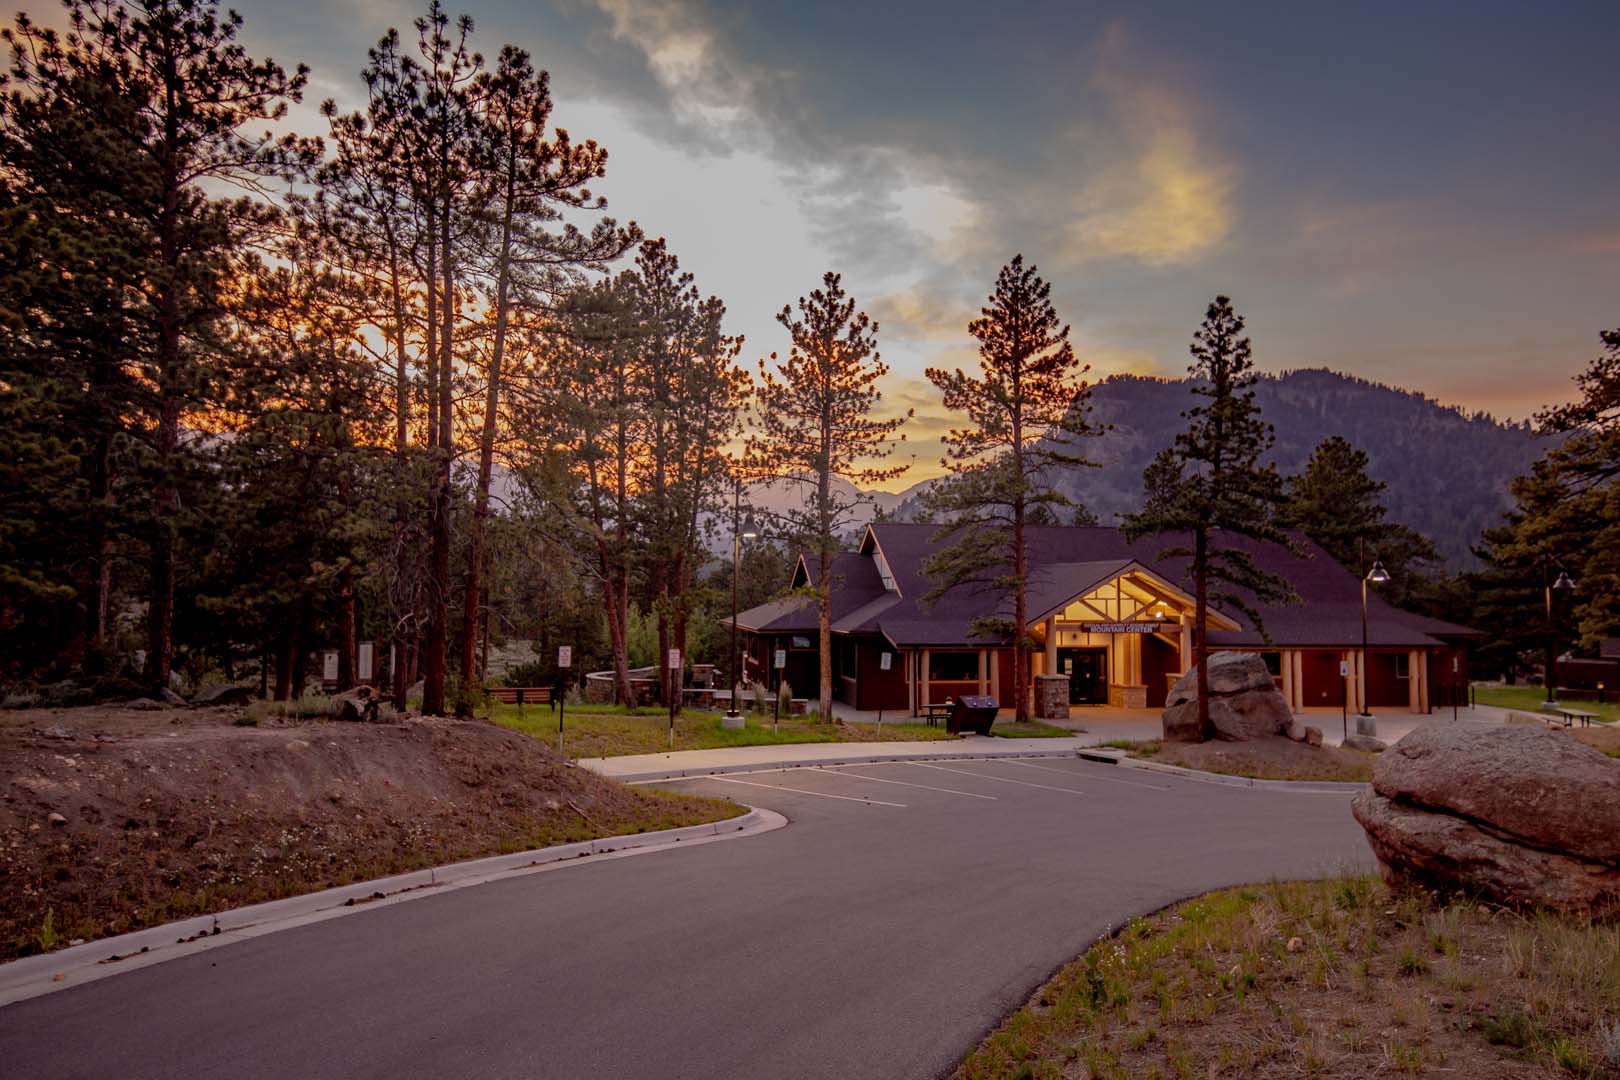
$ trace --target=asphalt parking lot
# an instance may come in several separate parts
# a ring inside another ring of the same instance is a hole
[[[1131,916],[1220,885],[1327,874],[1372,865],[1346,793],[1228,787],[1067,758],[1029,760],[900,762],[707,777],[668,784],[770,808],[789,817],[788,828],[754,837],[514,878],[244,941],[0,1009],[0,1061],[17,1077],[576,1077],[938,1077],[1055,968]]]

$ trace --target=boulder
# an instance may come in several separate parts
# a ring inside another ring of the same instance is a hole
[[[1304,741],[1306,738],[1306,726],[1302,723],[1296,720],[1291,720],[1286,730],[1287,737],[1294,741]]]
[[[1423,725],[1378,757],[1371,786],[1351,804],[1388,881],[1449,890],[1471,890],[1505,903],[1538,905],[1568,911],[1594,911],[1620,905],[1620,763],[1563,735],[1538,727],[1457,720]]]
[[[346,692],[334,695],[329,699],[328,714],[334,719],[350,721],[361,721],[372,722],[377,720],[380,696],[372,687],[363,685]]]
[[[1209,656],[1210,719],[1217,738],[1239,741],[1287,733],[1294,718],[1260,655],[1252,653],[1220,652]],[[1198,724],[1197,673],[1195,667],[1179,678],[1169,692],[1162,720],[1164,738],[1173,741],[1199,741],[1203,738]]]
[[[1312,726],[1305,726],[1305,735],[1304,741],[1308,746],[1319,747],[1323,745],[1323,734],[1320,728]]]
[[[1347,748],[1375,753],[1380,753],[1387,749],[1387,744],[1375,737],[1359,734],[1352,734],[1343,739],[1342,745]]]
[[[254,697],[255,689],[249,686],[223,684],[209,686],[199,691],[192,700],[191,705],[198,706],[246,705]]]

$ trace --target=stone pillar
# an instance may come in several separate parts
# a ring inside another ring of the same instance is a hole
[[[1062,675],[1041,675],[1035,677],[1035,715],[1037,719],[1047,720],[1054,719],[1067,719],[1069,715],[1069,679]]]

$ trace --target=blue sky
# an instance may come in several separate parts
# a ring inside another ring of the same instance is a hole
[[[1248,318],[1258,364],[1267,370],[1324,365],[1516,419],[1570,394],[1570,377],[1596,353],[1598,330],[1620,325],[1616,289],[1620,258],[1620,82],[1612,70],[1620,4],[1170,4],[801,2],[723,5],[679,0],[464,0],[487,57],[510,40],[552,72],[558,123],[609,148],[610,211],[667,239],[703,289],[725,299],[751,359],[786,346],[772,315],[834,268],[881,325],[889,404],[916,406],[915,469],[898,487],[936,471],[933,439],[947,421],[921,374],[927,364],[971,364],[974,345],[965,330],[1003,262],[1019,251],[1041,267],[1094,377],[1117,371],[1180,375],[1205,302],[1225,291]],[[391,0],[240,0],[250,48],[313,67],[309,107],[328,96],[357,105],[365,50],[390,24],[406,29],[421,7]]]

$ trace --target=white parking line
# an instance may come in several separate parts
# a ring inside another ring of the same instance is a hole
[[[844,772],[836,768],[828,768],[828,772],[836,771],[844,775],[874,782],[885,783],[904,786],[986,800],[997,801],[994,796],[914,783],[875,777],[865,774],[858,774],[850,772]]]
[[[1172,788],[1168,785],[1151,784],[1095,775],[1088,771],[1083,777],[1087,781],[1109,782],[1122,785],[1155,790],[1168,791]],[[1047,766],[1038,765],[1014,759],[996,759],[1002,763],[1018,765],[1024,767],[1080,778],[1081,774],[1067,770],[1062,770]]]
[[[705,779],[778,791],[790,792],[845,801],[853,801],[876,805],[903,808],[907,805],[860,797],[847,796],[777,785],[770,785],[734,779],[724,776],[715,775],[706,777],[694,777],[688,779]]]
[[[1081,790],[1036,783],[997,776],[990,774],[981,773],[920,762],[911,761],[904,764],[962,774],[980,779],[984,779],[1030,787],[1064,792],[1074,794],[1085,794]]]

